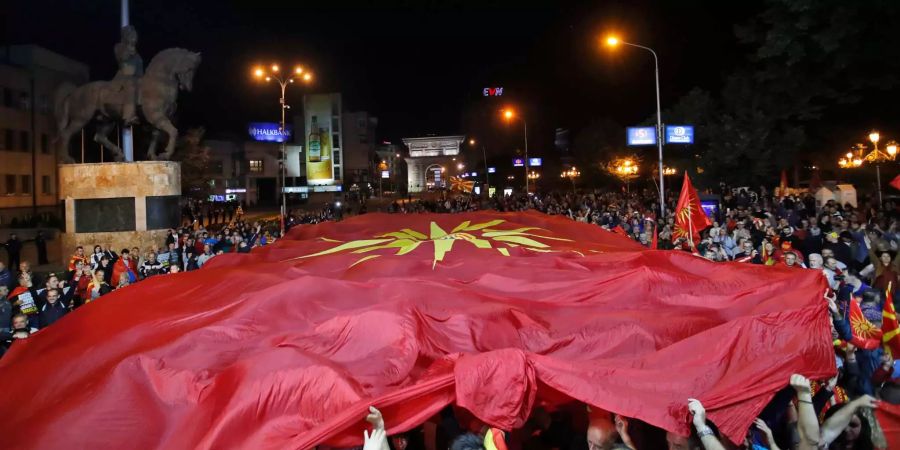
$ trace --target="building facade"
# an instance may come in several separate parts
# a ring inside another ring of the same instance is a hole
[[[378,119],[371,116],[365,111],[346,113],[343,118],[344,156],[344,162],[345,184],[351,188],[364,189],[371,189],[372,185],[378,181],[374,165],[376,158],[376,132]]]
[[[86,65],[35,45],[0,46],[0,225],[9,225],[14,219],[18,221],[39,215],[46,221],[51,215],[59,218],[61,209],[58,200],[57,162],[55,140],[57,127],[53,114],[54,93],[61,83],[70,82],[79,85],[89,81],[89,70]]]
[[[408,193],[417,193],[435,189],[445,188],[449,185],[448,178],[455,168],[455,158],[459,155],[461,143],[465,140],[465,136],[436,136],[412,138],[404,138],[403,143],[408,147],[408,155],[405,159],[407,170]]]

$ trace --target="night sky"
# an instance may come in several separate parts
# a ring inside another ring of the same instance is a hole
[[[316,79],[309,92],[343,92],[346,111],[365,110],[379,118],[378,135],[383,141],[435,133],[489,134],[507,133],[496,112],[509,103],[526,113],[533,154],[551,146],[555,127],[578,129],[594,118],[606,117],[622,125],[638,123],[655,113],[652,57],[646,52],[626,48],[612,52],[598,45],[604,30],[615,29],[630,41],[653,47],[660,53],[663,108],[695,86],[718,90],[724,75],[745,56],[734,38],[733,25],[747,20],[760,6],[733,6],[730,2],[689,0],[654,2],[637,0],[575,3],[547,2],[528,6],[521,2],[378,2],[378,8],[350,2],[266,2],[133,0],[130,15],[140,35],[139,50],[146,64],[158,50],[176,46],[202,52],[204,59],[195,79],[195,92],[180,97],[178,127],[206,126],[210,136],[243,135],[247,121],[277,120],[277,87],[257,84],[250,75],[255,63],[300,63],[314,71]],[[119,1],[28,1],[15,1],[5,13],[6,43],[36,43],[90,65],[92,79],[110,79],[116,70],[112,47],[118,40]],[[504,86],[503,99],[485,99],[480,92],[487,86]],[[289,91],[287,101],[297,103],[302,90]]]

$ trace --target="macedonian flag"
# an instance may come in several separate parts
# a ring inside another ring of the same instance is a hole
[[[199,270],[157,276],[117,290],[78,309],[29,338],[15,342],[0,363],[0,435],[8,448],[223,449],[309,449],[321,444],[341,448],[361,445],[369,406],[379,407],[392,434],[411,430],[450,405],[469,412],[480,424],[492,429],[491,442],[501,450],[503,433],[522,427],[537,404],[552,407],[573,400],[685,435],[689,433],[687,398],[701,398],[710,418],[729,439],[739,442],[767,402],[798,372],[812,379],[827,379],[836,372],[828,315],[821,297],[828,283],[818,272],[712,263],[682,252],[653,251],[594,225],[533,213],[479,213],[457,214],[368,214],[337,222],[297,226],[271,246],[213,257]]]
[[[473,191],[475,185],[474,181],[468,181],[463,179],[459,177],[450,177],[451,190],[457,190],[469,193]]]
[[[672,237],[673,241],[682,238],[687,239],[693,248],[700,240],[700,232],[712,224],[709,218],[702,210],[699,196],[695,188],[693,187],[687,172],[685,172],[681,193],[675,211],[675,226]]]

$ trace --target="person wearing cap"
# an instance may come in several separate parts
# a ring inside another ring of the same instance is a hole
[[[851,247],[847,243],[843,242],[844,238],[852,239],[852,236],[847,232],[841,232],[847,234],[842,236],[837,231],[833,231],[826,234],[826,242],[823,247],[823,251],[827,249],[831,250],[835,258],[847,267],[851,266],[853,260]]]

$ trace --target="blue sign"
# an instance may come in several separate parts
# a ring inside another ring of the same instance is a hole
[[[681,125],[675,125],[673,126],[666,126],[666,143],[673,144],[694,144],[694,130],[693,126]]]
[[[537,167],[542,166],[542,159],[540,158],[529,158],[528,163],[529,167]]]
[[[516,167],[524,167],[525,163],[525,160],[522,158],[513,158],[513,166]]]
[[[627,141],[627,145],[631,146],[652,145],[656,145],[657,142],[656,137],[656,131],[654,127],[629,127],[626,129]]]
[[[494,167],[488,167],[487,170],[488,174],[497,172],[496,171],[496,168]]]
[[[253,140],[265,142],[277,142],[279,143],[288,141],[292,133],[291,125],[289,125],[283,130],[280,129],[280,125],[277,123],[250,123],[248,130],[250,136]]]

